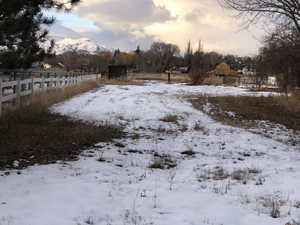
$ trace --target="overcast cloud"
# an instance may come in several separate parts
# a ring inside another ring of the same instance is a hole
[[[74,24],[74,26],[68,24],[68,29],[82,36],[90,37],[111,48],[120,48],[126,50],[133,50],[138,44],[147,49],[153,40],[160,40],[177,44],[181,49],[185,48],[187,42],[191,40],[195,48],[200,38],[204,44],[205,51],[215,50],[225,53],[230,53],[243,55],[248,54],[255,54],[260,45],[259,40],[262,32],[256,28],[251,30],[241,30],[239,26],[239,22],[229,15],[230,13],[219,6],[217,0],[84,0],[75,9],[73,13],[81,18],[92,21],[98,29],[97,31],[81,28]],[[62,25],[56,26],[52,30],[59,33],[63,36]]]

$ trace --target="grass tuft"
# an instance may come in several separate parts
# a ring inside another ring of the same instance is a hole
[[[174,115],[168,114],[170,115],[167,115],[159,120],[165,122],[170,123],[178,123],[178,121],[182,118],[178,117],[180,116]]]
[[[149,168],[154,169],[171,169],[176,167],[177,166],[177,162],[176,159],[175,159],[169,155],[165,154],[161,155],[157,153],[155,153],[153,157],[153,160],[149,166]]]

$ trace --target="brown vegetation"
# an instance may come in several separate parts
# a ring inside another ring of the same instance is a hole
[[[116,79],[105,79],[105,78],[101,80],[100,79],[101,84],[112,85],[144,85],[144,81],[142,80],[136,80],[132,78],[134,77],[130,76],[125,77]]]
[[[178,123],[178,121],[182,118],[178,117],[180,116],[174,115],[168,114],[170,115],[167,115],[159,120],[161,120],[161,121],[169,123]]]
[[[197,108],[203,110],[205,104],[210,103],[211,105],[210,115],[215,119],[231,125],[242,127],[255,125],[252,123],[257,120],[265,120],[284,125],[288,128],[296,130],[300,130],[300,98],[297,94],[293,94],[295,95],[289,97],[285,96],[258,97],[238,96],[228,96],[214,97],[200,96],[196,98],[191,99],[192,104]],[[236,116],[231,116],[228,112],[234,112]]]
[[[223,79],[222,77],[213,76],[209,76],[211,77],[207,77],[206,80],[205,78],[202,84],[205,85],[216,85],[214,86],[222,85],[224,84]]]
[[[189,75],[191,82],[192,85],[198,85],[203,84],[203,82],[209,77],[209,73],[208,75],[207,71],[200,69],[195,69],[191,71]]]
[[[58,160],[71,160],[76,159],[77,155],[85,148],[92,146],[97,143],[110,141],[114,138],[120,138],[123,134],[122,128],[104,123],[100,125],[86,123],[68,118],[57,114],[53,114],[49,111],[49,107],[56,103],[58,103],[74,96],[92,89],[99,86],[96,82],[87,81],[75,86],[62,89],[52,89],[39,94],[32,97],[31,101],[12,112],[6,114],[0,118],[0,169],[9,168],[21,168],[38,163],[44,164],[54,162]]]
[[[149,166],[149,168],[154,169],[171,169],[176,167],[177,165],[176,159],[169,155],[165,154],[160,154],[156,153],[153,155],[153,159]]]
[[[168,81],[168,74],[164,73],[135,73],[127,75],[129,76],[127,77],[132,80],[155,80],[164,81]],[[186,74],[171,74],[171,82],[174,83],[186,83],[190,81],[190,79],[188,75]]]

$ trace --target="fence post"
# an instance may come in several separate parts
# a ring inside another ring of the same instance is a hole
[[[15,81],[17,79],[16,76],[16,72],[12,72],[12,78],[14,79],[11,79]],[[13,86],[13,92],[15,95],[16,91],[16,86]]]
[[[3,91],[2,88],[2,77],[0,77],[0,118],[2,114],[2,95]]]
[[[34,79],[32,76],[31,81],[31,95],[35,94],[34,93]]]
[[[44,80],[45,79],[44,76],[40,79],[42,79],[41,82],[41,88],[43,91],[45,87],[43,86],[45,85]]]
[[[51,88],[51,83],[50,74],[48,71],[47,76],[48,82],[46,82],[47,89]]]
[[[19,76],[17,79],[16,93],[17,95],[16,102],[18,108],[20,105],[21,90],[21,80]]]

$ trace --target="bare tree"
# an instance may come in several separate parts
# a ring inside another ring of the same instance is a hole
[[[187,48],[186,46],[186,51],[184,56],[185,64],[190,69],[192,65],[193,54],[193,50],[191,45],[191,41],[188,41]]]
[[[150,50],[149,50],[153,58],[152,60],[157,70],[156,72],[163,72],[168,69],[169,69],[173,66],[174,59],[175,57],[180,55],[180,50],[178,46],[177,45],[169,44],[162,42],[155,42],[151,45]]]
[[[263,46],[260,50],[259,55],[256,61],[256,69],[257,75],[264,75],[268,74],[277,77],[278,84],[285,92],[288,88],[292,88],[296,85],[300,86],[300,35],[294,27],[291,27],[289,30],[287,26],[281,27],[278,26],[274,32],[266,36],[264,41]]]
[[[238,16],[247,16],[249,24],[254,23],[258,21],[263,18],[267,18],[273,22],[283,24],[287,24],[295,26],[298,32],[300,33],[300,4],[299,0],[218,0],[224,7],[238,11]]]

